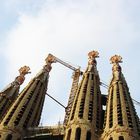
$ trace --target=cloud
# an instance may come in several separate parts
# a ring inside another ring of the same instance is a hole
[[[85,68],[87,63],[87,53],[92,50],[100,50],[101,59],[99,59],[99,69],[103,79],[107,80],[111,72],[111,67],[108,60],[111,55],[114,55],[114,53],[120,53],[126,56],[132,52],[133,46],[134,41],[140,44],[137,37],[139,32],[139,28],[136,33],[134,25],[138,22],[130,22],[128,18],[128,13],[125,12],[123,8],[124,4],[121,0],[110,1],[96,0],[81,0],[83,1],[75,0],[77,1],[69,0],[71,1],[63,0],[59,1],[53,0],[54,1],[48,0],[42,4],[40,10],[35,14],[29,14],[29,15],[25,12],[20,12],[20,15],[18,21],[15,25],[10,31],[6,41],[8,45],[5,50],[8,61],[7,68],[7,81],[10,81],[9,76],[11,80],[15,77],[17,69],[21,66],[25,65],[29,65],[31,67],[32,75],[28,76],[27,81],[39,71],[44,63],[44,60],[48,53],[52,53],[60,58],[65,61],[68,60],[75,64],[80,65]],[[49,91],[52,95],[65,104],[66,104],[70,87],[71,81],[70,77],[71,71],[58,64],[54,64],[50,79],[49,86]],[[47,116],[52,109],[57,106],[53,105],[50,111],[47,107],[48,103],[52,102],[47,99],[45,105],[45,115]],[[48,116],[48,120],[43,119],[43,123],[47,124],[56,122],[59,118],[52,120],[52,116]],[[64,110],[60,109],[57,113],[60,118],[63,119]],[[63,101],[61,97],[65,97]],[[67,94],[67,97],[64,96]]]

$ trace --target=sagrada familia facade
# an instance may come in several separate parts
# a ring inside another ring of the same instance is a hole
[[[96,58],[99,57],[99,53],[96,51],[92,51],[88,53],[89,60],[87,68],[85,72],[81,72],[79,69],[75,70],[75,74],[73,80],[73,82],[70,94],[63,124],[59,124],[55,126],[39,126],[42,110],[49,83],[49,74],[52,68],[52,63],[56,63],[56,59],[52,55],[48,55],[46,59],[46,63],[41,70],[28,84],[19,94],[20,85],[24,82],[26,74],[30,73],[30,69],[27,65],[19,69],[20,74],[16,77],[14,81],[9,84],[5,89],[0,92],[0,140],[140,140],[140,121],[133,104],[132,100],[127,83],[122,72],[120,64],[122,60],[121,56],[117,55],[112,56],[110,60],[112,64],[112,78],[108,88],[108,95],[102,95],[100,88],[100,77],[97,68],[97,63]],[[82,75],[82,79],[79,84],[77,80],[80,75]],[[104,110],[103,106],[107,106]],[[69,67],[73,69],[70,65]]]

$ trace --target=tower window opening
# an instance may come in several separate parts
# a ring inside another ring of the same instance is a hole
[[[87,131],[86,140],[91,140],[91,132],[89,131]]]
[[[123,136],[119,136],[119,140],[124,140],[124,137]]]
[[[8,134],[6,138],[6,140],[12,140],[12,135],[10,134]]]
[[[94,93],[94,87],[92,86],[90,90],[90,93],[93,97]]]
[[[15,122],[14,120],[15,126],[19,124],[19,122],[21,119],[25,110],[25,106],[23,106],[18,114],[18,117],[17,115]]]
[[[94,80],[94,74],[91,74],[91,80]]]
[[[111,138],[110,136],[109,140],[113,140],[112,136]]]
[[[38,109],[36,110],[38,110],[35,114],[33,119],[32,122],[31,126],[38,126],[39,124],[40,117],[42,108],[43,108],[44,97],[43,94],[40,100],[38,105]],[[38,112],[40,112],[39,116],[38,113]]]
[[[89,106],[88,119],[89,120],[91,121],[92,120],[93,112],[93,100],[89,102]]]
[[[106,126],[106,121],[107,115],[107,111],[106,109],[104,116],[104,121],[103,128],[107,127]]]
[[[132,119],[129,106],[128,100],[126,94],[125,89],[123,87],[124,94],[126,105],[126,110],[128,122],[128,126],[131,128],[133,128],[132,121]]]
[[[121,103],[120,94],[118,90],[118,83],[117,85],[117,110],[118,120],[118,124],[121,126],[123,126],[123,121],[122,112]]]
[[[80,140],[81,134],[81,128],[77,128],[76,131],[75,140]]]
[[[87,83],[86,83],[83,89],[81,100],[80,105],[79,112],[79,116],[78,114],[79,118],[83,118],[83,114],[84,110],[85,100],[87,88]],[[87,80],[86,82],[88,82]]]
[[[71,136],[71,129],[68,130],[67,140],[70,140]]]
[[[83,99],[82,98],[80,105],[79,114],[79,118],[82,118],[83,117],[84,107],[85,100]]]
[[[23,125],[23,128],[26,128],[28,125],[29,120],[30,121],[34,108],[33,110],[34,106],[36,106],[36,102],[40,93],[38,93],[35,98],[31,108],[30,109],[30,110],[25,121]],[[41,90],[42,86],[41,84],[39,90]]]
[[[9,114],[5,122],[4,121],[4,126],[5,126],[9,123],[10,119],[15,111],[18,105],[15,105],[12,110]]]
[[[109,127],[110,129],[113,125],[113,93],[111,91],[110,104],[110,108],[109,121]]]
[[[128,127],[133,128],[133,125],[131,124],[128,125],[130,126]]]

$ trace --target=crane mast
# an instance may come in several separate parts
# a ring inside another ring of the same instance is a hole
[[[49,54],[48,56],[48,60],[49,59],[55,63],[57,62],[61,64],[74,71],[72,76],[73,80],[71,88],[70,95],[68,100],[68,104],[66,108],[65,109],[66,112],[64,120],[64,124],[67,124],[70,114],[72,107],[73,102],[75,97],[75,95],[78,89],[79,79],[81,74],[82,76],[83,72],[80,71],[80,67],[78,65],[78,68],[75,67],[71,65],[70,64],[63,61],[55,56],[51,54]]]
[[[64,120],[64,124],[66,125],[69,119],[70,115],[70,114],[74,100],[77,90],[78,90],[78,86],[80,74],[80,72],[81,74],[80,69],[76,69],[78,70],[74,71],[73,76],[72,75],[73,80],[72,84],[69,98],[67,107],[66,108],[66,112]]]

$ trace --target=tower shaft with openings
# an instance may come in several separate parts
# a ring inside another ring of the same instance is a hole
[[[14,81],[7,86],[4,90],[0,92],[0,122],[8,110],[11,106],[13,102],[14,102],[17,97],[19,92],[20,86],[24,81],[25,79],[25,75],[31,72],[29,72],[30,68],[27,66],[23,66],[25,67],[21,67],[19,70],[20,75],[16,77]]]
[[[121,56],[115,55],[110,60],[113,65],[112,72],[112,78],[108,90],[108,95],[101,94],[100,87],[101,84],[99,75],[97,69],[97,64],[96,59],[99,54],[97,51],[92,51],[88,53],[89,59],[87,68],[84,73],[80,71],[80,67],[76,68],[69,64],[56,57],[51,54],[50,53],[46,59],[46,63],[42,70],[35,76],[23,90],[18,96],[19,87],[23,82],[25,78],[25,74],[29,73],[29,67],[25,66],[20,69],[20,76],[17,77],[14,82],[13,82],[0,93],[0,140],[140,140],[140,121],[138,116],[136,113],[129,90],[128,86],[124,77],[122,71],[120,64],[122,60]],[[56,63],[54,62],[58,62],[74,71],[72,87],[71,89],[67,107],[63,105],[54,98],[47,93],[46,93],[48,85],[49,75],[52,67],[52,63]],[[39,126],[40,119],[45,98],[45,94],[50,97],[66,109],[66,115],[65,113],[64,123],[53,126]],[[82,80],[79,85],[79,77],[83,74]],[[104,105],[106,108],[101,107]]]
[[[26,129],[32,127],[37,127],[39,123],[43,105],[47,88],[48,79],[49,77],[49,73],[51,69],[51,63],[53,63],[53,61],[48,57],[46,60],[46,64],[43,68],[30,82],[27,86],[20,94],[7,113],[3,119],[0,124],[0,136],[2,140],[22,140],[26,133]]]
[[[112,72],[113,70],[113,75],[112,79],[110,83],[109,90],[107,106],[104,125],[104,132],[103,132],[101,140],[140,140],[140,129],[138,117],[135,111],[135,109],[131,99],[128,87],[124,77],[122,73],[121,66],[118,64],[120,63],[122,58],[120,56],[116,55],[110,58],[113,65]]]
[[[67,125],[66,124],[65,140],[87,140],[98,139],[100,129],[101,123],[100,125],[102,107],[101,106],[101,94],[99,85],[100,81],[98,73],[96,66],[96,62],[95,58],[98,57],[98,52],[93,51],[89,53],[89,60],[87,69],[83,75],[83,77],[76,94],[75,97],[70,114],[70,116]]]

